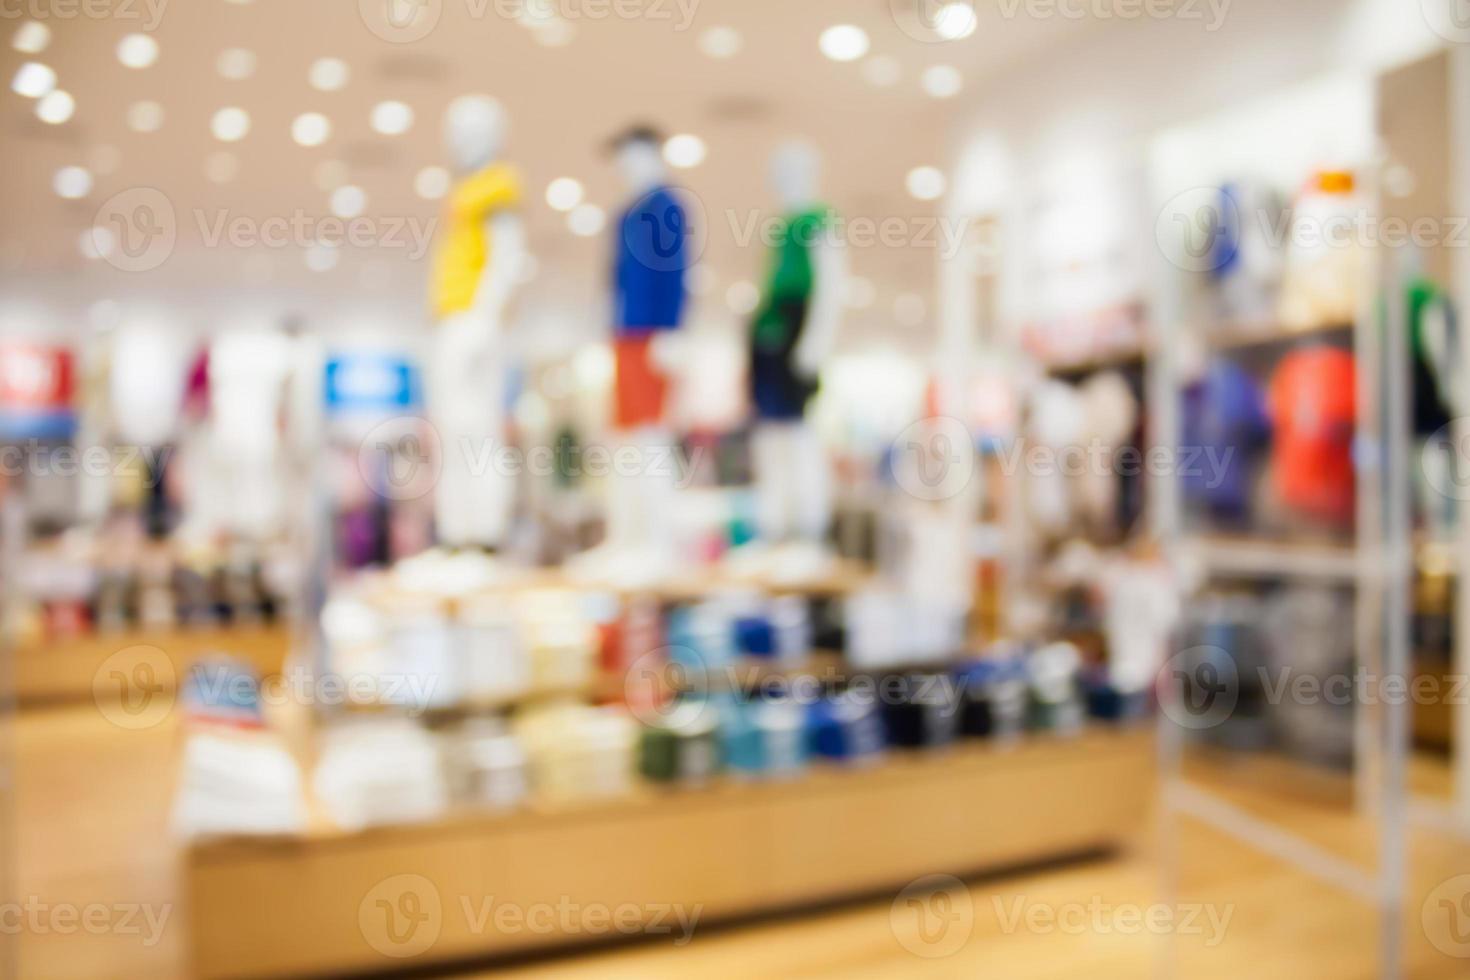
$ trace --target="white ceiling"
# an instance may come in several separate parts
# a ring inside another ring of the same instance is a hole
[[[78,108],[69,123],[48,126],[35,118],[33,102],[6,89],[0,96],[7,179],[0,183],[0,295],[47,299],[72,309],[105,297],[172,302],[209,315],[244,304],[312,314],[365,304],[417,321],[428,265],[400,248],[343,249],[336,268],[312,273],[298,248],[205,247],[200,231],[225,215],[258,223],[272,217],[325,217],[330,196],[312,181],[321,160],[340,160],[368,197],[368,216],[427,225],[440,207],[414,194],[413,175],[426,165],[443,163],[438,120],[449,99],[464,92],[485,92],[503,101],[513,121],[508,156],[526,175],[528,235],[541,272],[526,287],[522,308],[598,319],[607,257],[606,237],[576,238],[542,197],[548,181],[565,174],[585,183],[589,200],[615,213],[622,195],[601,146],[609,135],[636,119],[701,136],[710,150],[703,165],[676,174],[704,210],[710,289],[700,301],[699,316],[729,319],[724,292],[733,280],[758,278],[764,255],[759,241],[740,247],[735,231],[773,204],[765,182],[767,156],[777,141],[800,134],[820,146],[826,158],[826,195],[847,218],[900,219],[918,230],[939,208],[907,196],[904,175],[918,164],[940,164],[948,124],[997,72],[1084,26],[1078,21],[1006,19],[989,3],[974,36],[950,42],[914,38],[899,26],[905,0],[682,0],[550,0],[574,30],[570,44],[546,48],[522,25],[497,13],[514,9],[516,0],[424,0],[440,17],[427,37],[393,44],[372,33],[358,7],[372,10],[384,0],[174,0],[153,31],[162,55],[147,69],[124,68],[114,53],[119,38],[148,26],[146,0],[88,0],[116,5],[117,17],[44,20],[54,35],[43,53],[23,56],[6,45],[0,58],[7,80],[29,58],[51,65]],[[167,262],[154,270],[128,273],[82,255],[77,244],[108,197],[140,185],[162,190],[175,210],[180,240]],[[853,271],[878,287],[873,307],[853,315],[875,329],[891,329],[893,301],[904,291],[931,295],[936,250],[923,246],[852,248]],[[862,62],[836,63],[818,53],[822,29],[841,22],[860,24],[872,38],[871,53],[896,58],[902,74],[894,86],[880,89],[865,80]],[[63,201],[51,188],[61,166],[106,163],[115,158],[83,201]],[[407,102],[417,118],[402,136],[378,136],[367,124],[372,105],[389,97]],[[936,100],[920,90],[919,73],[940,62],[960,68],[966,87],[956,99]],[[308,66],[322,55],[345,59],[353,75],[344,90],[324,94],[307,85]],[[253,118],[248,137],[227,145],[210,135],[210,117],[221,106],[243,106]],[[305,110],[327,114],[334,129],[325,145],[306,149],[291,141],[291,120]],[[743,50],[724,61],[700,53],[698,36],[720,24],[743,35]],[[215,69],[220,51],[235,46],[254,51],[259,65],[248,80],[225,80]],[[128,106],[146,98],[163,104],[166,121],[156,133],[136,134],[125,123]],[[205,178],[205,159],[223,149],[239,158],[238,175],[222,186]],[[637,19],[591,18],[612,8],[642,12]],[[33,9],[61,9],[62,0],[29,0]]]

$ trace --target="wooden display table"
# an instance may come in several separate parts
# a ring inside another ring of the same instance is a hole
[[[146,665],[148,687],[172,693],[193,663],[206,653],[221,652],[250,662],[263,677],[280,672],[292,641],[289,628],[284,625],[221,628],[110,632],[19,646],[13,655],[16,696],[21,707],[50,703],[115,699],[140,680],[131,676],[141,663]],[[136,647],[152,647],[159,651],[115,656]],[[115,667],[123,673],[121,679],[110,677]]]
[[[347,833],[324,829],[299,838],[216,840],[192,845],[185,859],[195,975],[206,978],[381,972],[571,944],[667,923],[670,907],[697,911],[700,922],[903,888],[916,878],[936,873],[964,874],[1113,847],[1128,840],[1145,823],[1153,788],[1152,728],[1137,730],[1094,730],[1074,738],[1037,737],[1010,748],[973,742],[927,753],[895,755],[863,769],[817,766],[799,780],[767,783],[720,782],[704,789],[645,791],[630,799],[553,809],[533,807],[505,815],[457,814],[435,823]],[[567,909],[635,916],[615,931]],[[511,905],[509,919],[493,911]]]

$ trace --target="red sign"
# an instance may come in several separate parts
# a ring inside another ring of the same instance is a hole
[[[74,390],[74,365],[72,352],[66,348],[32,343],[0,341],[0,412],[51,412],[64,411],[70,408]]]

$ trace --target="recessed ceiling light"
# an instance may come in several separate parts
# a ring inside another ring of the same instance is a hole
[[[543,46],[552,48],[565,46],[572,41],[575,33],[573,25],[560,17],[532,26],[532,34],[534,39]]]
[[[321,91],[337,91],[346,86],[350,76],[349,66],[339,58],[325,57],[313,62],[309,69],[308,80],[311,86]]]
[[[221,150],[210,153],[206,158],[204,170],[207,179],[216,184],[225,184],[230,182],[236,177],[239,167],[239,161],[235,154],[228,151]]]
[[[75,100],[69,93],[60,89],[54,89],[40,99],[36,106],[36,115],[44,122],[51,124],[63,124],[71,118],[75,110]]]
[[[231,143],[245,138],[245,134],[250,132],[250,113],[237,106],[228,106],[214,114],[214,118],[209,121],[209,130],[214,134],[214,138],[225,143]]]
[[[328,118],[321,113],[309,112],[298,115],[293,121],[291,130],[293,140],[302,146],[313,147],[320,145],[330,137],[331,127]]]
[[[944,40],[958,40],[968,37],[974,33],[978,25],[977,14],[970,0],[946,3],[938,12],[934,21],[935,31]]]
[[[914,198],[927,201],[936,199],[942,196],[946,187],[946,180],[942,172],[933,166],[921,166],[910,170],[906,176],[905,184],[908,191]]]
[[[362,214],[366,208],[367,200],[365,192],[359,187],[355,185],[343,185],[338,187],[331,193],[330,202],[330,209],[335,216],[346,219],[354,218]]]
[[[745,315],[754,311],[759,302],[760,296],[758,288],[752,283],[746,280],[739,280],[729,285],[725,296],[728,307],[736,314]]]
[[[700,138],[691,134],[677,134],[669,138],[665,143],[663,149],[663,157],[669,165],[677,168],[686,169],[697,166],[706,158],[706,146]]]
[[[53,180],[53,188],[58,195],[66,199],[79,199],[86,196],[92,190],[93,180],[91,173],[83,167],[77,166],[66,166],[56,171]]]
[[[344,163],[337,160],[327,159],[317,164],[313,171],[313,180],[317,187],[324,191],[330,191],[346,182],[348,175],[348,169]]]
[[[872,282],[866,278],[859,276],[850,276],[844,284],[844,301],[847,306],[860,309],[871,306],[876,299],[876,290]]]
[[[372,108],[370,120],[371,128],[382,135],[399,135],[407,131],[413,123],[413,110],[405,103],[395,100],[387,100],[379,103]]]
[[[41,98],[54,88],[56,81],[55,72],[47,65],[37,62],[27,62],[22,64],[13,78],[11,88],[16,93],[29,98]]]
[[[901,67],[896,58],[888,55],[875,55],[864,62],[862,66],[863,75],[868,82],[876,87],[888,87],[896,84],[901,75]]]
[[[305,254],[305,263],[308,269],[315,272],[327,272],[337,265],[340,257],[337,248],[319,243],[307,248]]]
[[[603,229],[605,222],[605,215],[602,209],[596,205],[583,203],[572,210],[568,216],[568,226],[572,233],[582,237],[590,237],[599,234]]]
[[[127,122],[130,128],[137,132],[146,133],[154,132],[161,128],[164,120],[164,109],[159,103],[149,100],[144,100],[133,103],[127,110]]]
[[[217,58],[216,67],[219,74],[226,79],[235,80],[242,80],[251,76],[255,71],[257,64],[257,57],[252,51],[242,48],[229,48],[222,51]]]
[[[854,25],[844,24],[830,27],[823,31],[819,40],[819,46],[822,53],[832,60],[843,62],[855,60],[866,54],[869,49],[869,38],[865,31]]]
[[[575,208],[583,201],[584,189],[580,182],[572,178],[562,177],[554,180],[548,185],[545,196],[548,205],[556,210],[566,212]]]
[[[925,70],[921,77],[921,85],[925,92],[934,98],[948,98],[954,96],[961,90],[963,82],[961,74],[955,67],[948,65],[935,65]]]
[[[51,37],[50,29],[45,25],[35,20],[22,23],[13,36],[12,47],[17,51],[29,54],[35,54],[44,50],[49,44]]]
[[[149,34],[133,33],[122,38],[117,45],[116,52],[118,59],[124,66],[135,69],[144,69],[155,63],[159,54],[158,42]]]
[[[715,26],[704,31],[697,40],[701,52],[710,57],[721,59],[733,57],[740,51],[743,45],[743,38],[736,29],[726,26]]]
[[[418,171],[414,179],[414,189],[416,194],[424,199],[435,200],[443,197],[448,191],[451,181],[450,173],[444,168],[437,166],[427,166]]]

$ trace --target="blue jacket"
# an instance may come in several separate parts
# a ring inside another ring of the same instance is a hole
[[[684,277],[689,261],[689,230],[687,214],[670,188],[658,187],[639,198],[617,222],[613,273],[615,293],[614,334],[621,335],[676,328],[680,325],[686,298]]]

